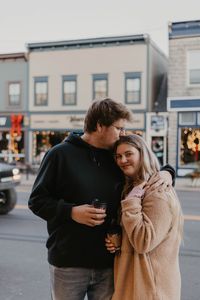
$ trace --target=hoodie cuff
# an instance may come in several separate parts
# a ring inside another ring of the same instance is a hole
[[[168,164],[166,165],[161,168],[161,171],[167,171],[171,174],[172,180],[172,186],[175,186],[176,173],[175,170],[171,165]]]
[[[66,203],[62,198],[59,202],[59,203],[57,207],[57,218],[60,222],[64,222],[68,220],[71,220],[71,215],[72,207],[76,204],[70,203]]]

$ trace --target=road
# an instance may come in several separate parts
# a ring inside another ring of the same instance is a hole
[[[18,187],[18,205],[8,216],[0,216],[0,253],[1,257],[0,262],[0,300],[34,300],[39,299],[46,300],[50,299],[49,284],[49,276],[45,243],[47,235],[45,222],[33,215],[27,208],[27,201],[29,194],[29,187]],[[180,256],[180,260],[182,279],[182,296],[181,300],[200,300],[200,241],[200,201],[199,192],[178,192],[181,203],[186,219],[184,229],[184,243],[181,247]]]
[[[178,192],[178,193],[181,204],[185,218],[184,231],[183,242],[181,247],[180,258],[180,262],[182,281],[182,295],[181,300],[200,300],[200,238],[199,240],[200,232],[200,191],[192,192],[191,191],[185,192]]]

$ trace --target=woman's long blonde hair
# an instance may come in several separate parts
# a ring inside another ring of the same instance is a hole
[[[133,187],[143,182],[148,180],[151,176],[160,170],[160,166],[156,156],[144,140],[143,138],[135,134],[130,135],[121,136],[119,140],[115,143],[114,150],[114,154],[116,154],[118,146],[122,144],[127,144],[132,146],[137,149],[140,153],[140,161],[137,172],[134,176],[134,178],[125,176],[125,183],[124,188],[122,194],[122,198],[125,198],[127,194],[131,191]],[[179,234],[182,238],[183,232],[183,216],[179,200],[174,189],[172,188],[168,198],[169,200],[169,204],[172,215],[174,216],[178,214],[179,218],[178,222],[179,222],[178,228]]]
[[[158,161],[156,157],[152,151],[147,145],[143,138],[138,135],[134,134],[131,135],[121,136],[119,140],[115,143],[114,152],[116,154],[117,149],[119,145],[124,144],[128,144],[132,146],[137,149],[140,153],[140,162],[138,167],[137,174],[135,174],[134,178],[131,178],[126,176],[125,186],[123,192],[123,196],[126,196],[133,187],[134,186],[139,184],[144,181],[148,181],[149,178],[154,174],[160,170],[160,166]]]

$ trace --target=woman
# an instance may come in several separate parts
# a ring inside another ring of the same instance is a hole
[[[111,300],[176,300],[180,299],[181,282],[178,256],[182,232],[183,219],[179,202],[173,187],[165,188],[159,187],[153,190],[147,186],[148,179],[160,169],[158,161],[143,139],[137,135],[122,136],[115,146],[115,154],[116,162],[125,175],[126,179],[121,206],[122,244],[120,253],[116,253],[114,271],[115,291]],[[106,240],[106,247],[111,252],[115,252],[114,246],[108,238]]]

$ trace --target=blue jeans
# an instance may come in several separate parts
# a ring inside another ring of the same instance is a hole
[[[113,271],[111,268],[107,269],[97,269],[75,268],[60,268],[50,265],[50,275],[52,298],[54,300],[83,300],[87,294],[88,300],[110,300],[112,296],[113,292]]]

